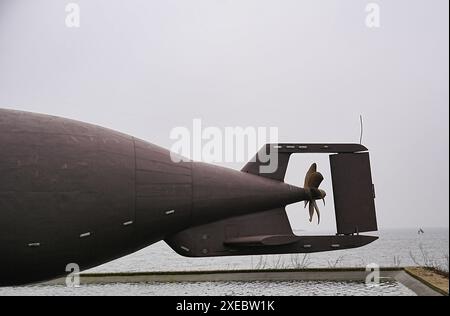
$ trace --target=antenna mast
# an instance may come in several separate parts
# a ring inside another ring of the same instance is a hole
[[[362,144],[363,134],[363,118],[361,114],[360,113],[359,119],[360,117],[360,142],[358,143]]]

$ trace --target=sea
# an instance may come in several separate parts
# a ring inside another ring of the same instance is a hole
[[[369,264],[375,264],[381,267],[427,266],[439,268],[448,272],[449,266],[449,228],[424,228],[421,234],[417,229],[385,229],[378,232],[379,239],[372,243],[363,247],[353,249],[309,254],[223,257],[203,258],[186,258],[177,254],[162,241],[135,253],[84,272],[91,273],[121,272],[182,271],[261,269],[322,268],[351,267],[365,267]],[[398,282],[392,281],[383,282],[379,287],[371,288],[360,282],[300,281],[283,282],[275,281],[265,281],[263,282],[209,282],[155,283],[84,285],[78,288],[69,288],[59,285],[38,285],[0,288],[0,295],[165,295],[305,295],[413,295],[415,294]],[[299,235],[304,235],[304,232],[294,232]]]

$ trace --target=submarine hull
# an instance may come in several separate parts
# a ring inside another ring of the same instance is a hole
[[[193,226],[201,225],[230,217],[254,213],[299,201],[305,198],[305,190],[280,182],[233,170],[190,161],[173,162],[169,151],[133,137],[94,125],[47,115],[0,109],[0,285],[17,285],[52,279],[69,273],[67,266],[75,262],[82,270],[96,266],[131,253]]]

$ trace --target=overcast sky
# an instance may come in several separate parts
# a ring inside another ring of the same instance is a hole
[[[377,193],[376,205],[380,228],[448,226],[449,220],[449,41],[449,0],[403,0],[373,1],[380,5],[380,28],[367,28],[365,7],[371,1],[313,0],[182,0],[162,1],[84,0],[72,1],[80,5],[80,28],[67,28],[65,6],[71,1],[53,0],[0,0],[0,107],[52,114],[94,123],[130,134],[168,148],[173,144],[168,134],[176,126],[191,127],[193,118],[201,118],[204,126],[277,126],[281,141],[304,142],[359,142],[359,113],[364,115],[364,144],[370,149],[373,177]],[[301,186],[309,163],[316,161],[326,177],[322,188],[331,193],[328,156],[297,155],[289,168],[287,182]],[[323,221],[319,227],[307,221],[307,213],[300,204],[290,206],[288,211],[293,228],[312,230],[335,230],[332,202],[322,209]],[[242,164],[224,163],[222,165],[239,168]]]

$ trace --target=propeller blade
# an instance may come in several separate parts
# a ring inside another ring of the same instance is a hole
[[[313,201],[312,203],[314,207],[314,208],[316,211],[318,218],[318,224],[320,224],[320,212],[318,207],[316,201]]]
[[[324,179],[323,175],[319,172],[314,172],[309,176],[308,181],[308,187],[317,188],[318,188]]]
[[[309,179],[313,173],[315,173],[317,170],[317,164],[315,163],[313,163],[310,167],[305,176],[304,187],[304,188],[308,188],[309,186]]]
[[[304,200],[304,205],[305,209],[309,203],[309,217],[310,215],[309,221],[312,222],[314,212],[316,212],[318,217],[318,224],[320,224],[320,211],[316,203],[316,199],[322,199],[325,206],[325,195],[326,195],[325,191],[318,189],[320,185],[324,179],[323,175],[319,172],[317,172],[317,164],[313,162],[305,176],[304,189],[309,196],[309,200]]]
[[[314,207],[313,202],[310,202],[309,207],[309,214],[310,216],[309,221],[312,222],[312,220],[314,213]]]

